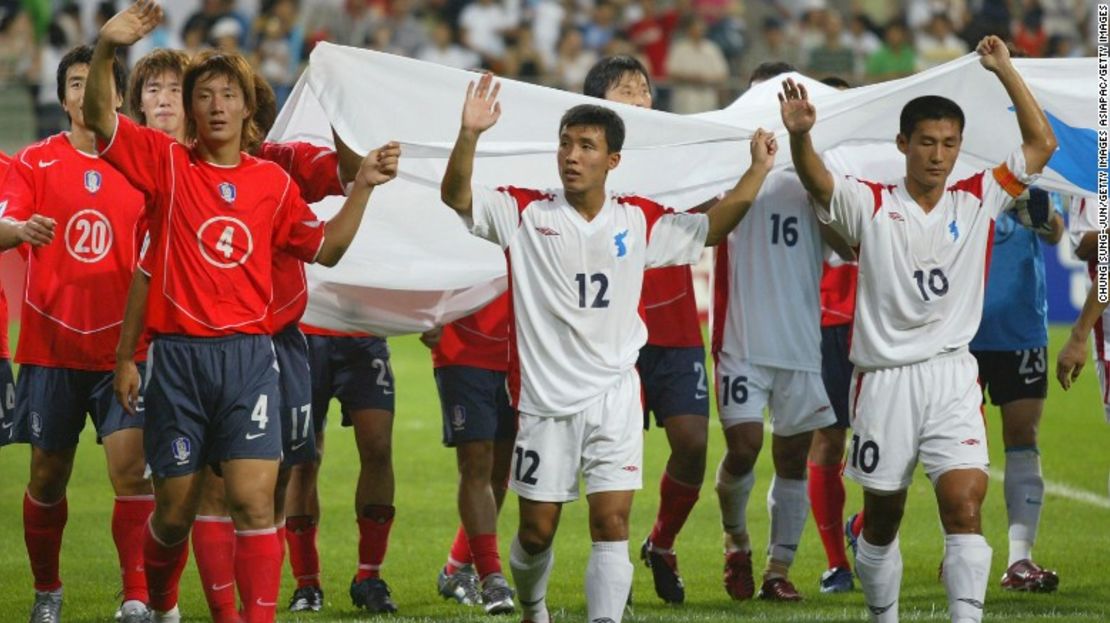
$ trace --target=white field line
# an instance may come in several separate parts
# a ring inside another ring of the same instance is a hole
[[[1045,492],[1050,495],[1084,503],[1104,509],[1110,509],[1110,498],[1086,490],[1080,489],[1061,483],[1045,480]],[[991,478],[1000,482],[1005,482],[1004,472],[999,469],[991,468],[990,473]]]

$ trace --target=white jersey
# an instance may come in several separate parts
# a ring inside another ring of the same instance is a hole
[[[773,171],[769,174],[748,213],[727,238],[727,243],[717,248],[714,275],[712,318],[714,355],[724,354],[764,366],[821,373],[820,328],[820,287],[823,253],[819,225],[807,193],[793,169]]]
[[[1018,148],[1001,166],[981,171],[950,186],[933,209],[927,214],[909,194],[903,180],[895,184],[883,184],[834,175],[834,192],[828,209],[819,209],[820,218],[840,233],[851,245],[859,247],[859,277],[850,359],[856,367],[867,370],[899,366],[928,360],[940,354],[966,348],[980,324],[995,219],[1037,176],[1026,175],[1023,152]]]
[[[697,263],[709,228],[706,215],[675,213],[639,196],[611,196],[593,220],[587,222],[566,200],[561,190],[540,191],[508,187],[497,189],[473,187],[473,210],[469,225],[472,233],[500,245],[507,252],[513,313],[509,382],[514,405],[525,414],[556,417],[583,411],[622,379],[622,374],[634,368],[640,348],[646,343],[647,331],[639,310],[644,268]]]
[[[1073,250],[1077,249],[1085,233],[1101,231],[1098,213],[1099,209],[1097,200],[1078,197],[1073,197],[1069,207],[1068,234]],[[1107,336],[1106,328],[1110,326],[1110,307],[1108,307],[1094,325],[1092,332],[1094,336],[1095,346],[1094,357],[1096,361],[1104,362],[1110,360],[1110,336]],[[1087,262],[1087,275],[1092,282],[1096,278],[1097,256],[1090,258]],[[1108,396],[1104,390],[1104,398]]]

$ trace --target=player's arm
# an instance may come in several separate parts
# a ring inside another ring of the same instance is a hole
[[[150,278],[141,268],[135,268],[130,286],[119,340],[116,353],[116,364],[113,380],[113,389],[117,400],[125,410],[134,415],[136,410],[141,384],[141,379],[135,361],[134,356],[145,327],[145,320]]]
[[[750,142],[751,154],[751,164],[734,188],[714,205],[706,211],[709,222],[705,245],[714,246],[725,240],[729,234],[745,216],[753,203],[767,175],[773,167],[777,144],[773,134],[758,128]]]
[[[441,186],[441,200],[461,216],[469,216],[472,211],[472,175],[477,143],[480,135],[494,125],[500,117],[501,111],[500,104],[497,100],[500,84],[494,82],[492,74],[485,72],[476,85],[472,82],[468,85],[459,132],[450,156]]]
[[[363,157],[350,148],[333,129],[332,133],[339,164],[339,178],[341,185],[345,188],[355,180],[362,163]]]
[[[420,339],[421,343],[430,350],[436,348],[441,340],[443,333],[443,326],[437,326],[421,334]]]
[[[139,0],[117,14],[102,26],[89,69],[83,103],[83,113],[85,124],[102,140],[110,140],[115,132],[116,120],[115,95],[113,89],[112,69],[117,48],[133,44],[151,32],[162,21],[162,8],[152,0]]]
[[[354,180],[352,189],[344,204],[334,217],[325,224],[324,239],[316,258],[317,263],[330,267],[336,265],[345,253],[359,228],[370,196],[374,188],[391,180],[396,176],[400,154],[400,146],[396,143],[392,142],[372,151],[363,158]]]
[[[35,214],[25,221],[18,221],[6,218],[0,220],[0,249],[5,250],[13,248],[21,244],[26,243],[36,247],[47,244],[53,240],[56,221],[51,218]]]
[[[819,223],[819,230],[823,241],[844,261],[854,261],[858,259],[856,251],[838,232],[828,225],[823,223]]]
[[[985,37],[979,43],[975,51],[981,56],[980,61],[983,67],[997,76],[1013,103],[1022,137],[1022,149],[1026,164],[1026,172],[1013,172],[1018,175],[1026,174],[1035,175],[1041,172],[1057,148],[1057,141],[1046,116],[1020,74],[1012,64],[1009,51],[1002,39],[994,35]]]
[[[1079,317],[1075,323],[1068,339],[1064,346],[1058,354],[1057,363],[1057,379],[1066,391],[1078,377],[1089,357],[1088,348],[1088,337],[1098,319],[1107,308],[1108,303],[1098,301],[1098,286],[1096,282],[1090,289]]]
[[[803,185],[812,198],[822,207],[829,208],[834,190],[834,179],[813,146],[810,132],[816,121],[816,108],[808,99],[808,92],[804,85],[787,78],[783,83],[783,92],[778,95],[782,120],[790,136],[790,144],[794,166]]]
[[[1083,234],[1079,242],[1074,251],[1077,258],[1085,262],[1094,257],[1097,251],[1098,241],[1098,231],[1091,231]]]
[[[1059,213],[1053,212],[1047,224],[1047,231],[1037,231],[1040,238],[1045,242],[1051,245],[1055,245],[1059,243],[1065,233],[1066,225],[1063,217]]]

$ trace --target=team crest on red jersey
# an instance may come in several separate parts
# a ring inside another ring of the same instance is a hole
[[[98,171],[92,170],[87,170],[84,175],[84,187],[90,194],[94,194],[98,192],[102,186],[102,176]]]
[[[219,192],[222,199],[229,204],[235,201],[237,192],[235,185],[227,182],[223,182],[218,187]]]

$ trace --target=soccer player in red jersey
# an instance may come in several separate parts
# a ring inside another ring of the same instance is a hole
[[[0,402],[0,448],[14,441],[14,420],[15,388],[11,365],[8,332],[8,307],[4,291],[0,288],[0,387],[3,391]],[[30,241],[23,238],[28,236],[32,233],[13,221],[9,222],[0,221],[0,236],[9,235],[18,243]],[[1,185],[11,162],[11,158],[0,150],[0,183]],[[5,206],[0,206],[0,217],[2,217]]]
[[[245,59],[235,54],[206,53],[191,63],[183,78],[183,98],[191,147],[112,113],[108,80],[117,47],[130,45],[150,32],[161,19],[161,9],[154,2],[140,0],[103,25],[92,62],[83,113],[98,139],[102,155],[147,196],[152,242],[139,267],[148,280],[133,280],[117,354],[116,394],[120,402],[133,409],[140,380],[129,349],[142,332],[144,314],[156,357],[147,371],[147,400],[151,407],[144,440],[158,503],[144,535],[144,556],[155,620],[176,620],[177,584],[187,555],[187,538],[198,503],[197,471],[205,464],[219,464],[236,528],[236,577],[246,622],[274,620],[282,553],[273,523],[274,495],[281,447],[280,426],[266,426],[278,416],[278,371],[272,345],[273,255],[279,250],[329,266],[337,263],[352,240],[373,187],[395,176],[397,157],[373,152],[364,160],[344,208],[328,223],[320,223],[300,198],[298,189],[279,166],[241,153],[255,131],[249,118],[255,108],[253,73]]]
[[[650,426],[649,412],[655,413],[656,425],[665,429],[671,452],[660,485],[660,504],[653,530],[641,547],[641,558],[651,570],[657,595],[667,603],[684,603],[684,586],[678,571],[674,542],[698,499],[706,465],[709,407],[705,355],[690,266],[673,266],[648,270],[644,277],[642,301],[649,341],[640,351],[637,367],[642,379],[644,394],[644,429]],[[652,108],[651,80],[641,62],[630,55],[604,58],[592,67],[585,80],[584,94],[645,108]]]
[[[437,581],[440,594],[466,605],[482,604],[487,614],[507,614],[514,611],[513,594],[503,574],[497,543],[497,517],[506,492],[516,430],[516,412],[511,406],[506,383],[509,364],[509,296],[506,292],[478,311],[423,336],[422,341],[431,348],[443,419],[443,443],[455,448],[459,473],[458,506],[461,522],[445,566]]]
[[[142,195],[106,162],[95,156],[94,136],[86,124],[81,109],[93,49],[86,46],[68,51],[58,67],[58,96],[71,121],[71,130],[25,148],[16,156],[0,191],[5,218],[26,222],[24,228],[44,227],[40,234],[57,231],[59,239],[29,250],[20,338],[15,361],[22,365],[16,398],[16,421],[12,426],[16,440],[32,444],[30,478],[23,502],[24,534],[37,592],[31,621],[56,621],[61,608],[62,584],[59,574],[59,553],[67,516],[66,489],[86,414],[91,415],[107,458],[109,477],[116,495],[112,524],[123,581],[123,616],[143,616],[148,599],[139,536],[153,508],[150,483],[144,476],[142,413],[130,418],[112,399],[113,344],[118,341],[122,309],[145,231]],[[121,106],[125,79],[122,69],[106,77],[105,98],[109,111]],[[142,363],[146,350],[137,343],[129,355]],[[22,240],[7,238],[2,246],[9,248]]]

